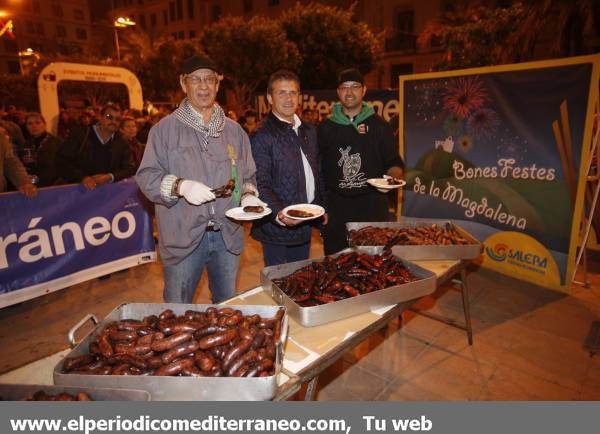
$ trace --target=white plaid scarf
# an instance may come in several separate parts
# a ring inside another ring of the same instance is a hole
[[[186,96],[179,107],[172,113],[176,118],[186,125],[201,133],[203,144],[202,142],[203,149],[207,150],[208,137],[219,137],[220,133],[223,131],[225,123],[225,114],[222,108],[216,103],[214,104],[212,114],[207,126],[205,125],[202,118],[192,107]]]

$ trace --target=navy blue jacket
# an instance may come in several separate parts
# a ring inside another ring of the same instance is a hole
[[[268,243],[284,245],[296,245],[309,242],[311,237],[311,222],[301,224],[292,228],[279,225],[275,220],[278,212],[289,205],[307,202],[305,177],[301,154],[301,148],[311,167],[315,181],[315,198],[313,203],[324,206],[324,182],[321,170],[316,130],[314,126],[303,121],[298,130],[298,136],[294,131],[291,124],[281,121],[270,112],[261,125],[250,138],[253,157],[256,164],[256,179],[260,197],[272,210],[272,214],[254,223],[251,232],[253,238]]]

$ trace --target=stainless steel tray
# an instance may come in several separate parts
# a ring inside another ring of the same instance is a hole
[[[381,228],[392,228],[397,229],[421,226],[428,226],[434,224],[440,225],[451,224],[458,233],[470,243],[463,245],[398,245],[392,247],[393,253],[404,259],[411,260],[465,260],[478,258],[482,251],[482,245],[474,236],[450,220],[432,219],[426,219],[402,217],[401,221],[397,222],[351,222],[346,224],[346,229],[348,233],[348,242],[351,247],[354,245],[349,236],[350,230],[357,230],[369,226]]]
[[[276,302],[287,307],[289,315],[305,327],[315,326],[349,317],[387,306],[397,304],[401,302],[421,297],[434,292],[436,288],[436,277],[434,273],[409,262],[402,261],[405,267],[420,280],[400,285],[396,285],[373,292],[322,305],[310,307],[301,307],[296,303],[276,285],[273,283],[273,279],[284,277],[313,262],[321,262],[325,257],[315,259],[300,261],[264,268],[261,273],[261,284],[264,290],[271,294]],[[347,249],[330,256],[335,257],[347,252],[354,251],[371,254],[381,253],[382,247],[357,247],[353,249]]]
[[[115,388],[140,389],[148,391],[151,395],[152,400],[165,401],[175,400],[179,401],[232,400],[238,401],[249,400],[268,400],[275,396],[277,389],[277,377],[280,371],[283,359],[283,349],[287,338],[288,318],[286,313],[283,318],[281,337],[277,347],[274,375],[267,377],[242,378],[224,377],[213,378],[209,377],[128,376],[94,375],[63,373],[63,360],[56,365],[53,372],[54,383],[58,385]],[[99,322],[92,332],[81,341],[66,357],[73,357],[88,353],[89,344],[95,340],[105,325],[112,321],[127,319],[141,319],[147,315],[158,314],[167,309],[171,309],[177,315],[181,315],[187,310],[205,311],[209,307],[224,307],[220,305],[185,304],[165,303],[161,304],[143,303],[128,303],[115,308],[103,321]],[[280,306],[247,305],[234,307],[247,315],[257,314],[267,318],[273,318]]]
[[[87,393],[93,400],[98,401],[150,401],[150,395],[147,391],[141,390],[117,389],[82,387],[72,387],[24,384],[0,384],[0,399],[8,401],[18,401],[25,400],[33,396],[34,393],[41,391],[54,395],[65,392],[72,395],[76,395],[81,392]]]

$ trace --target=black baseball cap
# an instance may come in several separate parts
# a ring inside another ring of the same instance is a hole
[[[357,82],[364,85],[364,80],[361,73],[358,69],[352,68],[351,69],[347,69],[340,72],[338,76],[338,80],[337,82],[338,86],[346,82]]]
[[[214,71],[218,74],[220,74],[219,69],[216,64],[212,59],[205,55],[195,55],[191,57],[184,60],[181,66],[181,74],[189,74],[199,69],[210,69]]]

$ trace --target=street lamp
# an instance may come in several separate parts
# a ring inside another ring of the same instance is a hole
[[[31,48],[26,48],[28,49],[18,52],[19,62],[21,73],[23,76],[25,74],[24,67],[23,59],[35,59],[33,64],[39,60],[40,56]]]
[[[118,28],[122,28],[136,25],[136,23],[127,17],[118,17],[113,21],[115,39],[115,43],[118,61],[120,62],[121,58],[120,57],[120,49],[118,35]]]

